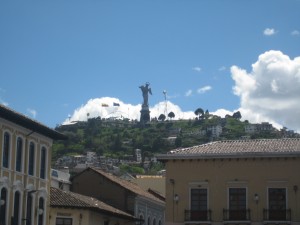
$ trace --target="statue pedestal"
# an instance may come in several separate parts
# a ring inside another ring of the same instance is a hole
[[[140,121],[143,125],[144,124],[150,121],[150,114],[149,107],[144,105],[142,105],[142,108],[140,112],[141,113],[140,117]]]

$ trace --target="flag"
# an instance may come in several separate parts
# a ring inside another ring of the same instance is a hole
[[[102,107],[108,107],[108,104],[102,103]]]
[[[119,103],[115,103],[114,101],[113,106],[120,106],[120,104]]]

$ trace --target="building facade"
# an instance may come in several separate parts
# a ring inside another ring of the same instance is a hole
[[[90,196],[106,203],[135,217],[145,221],[145,225],[163,225],[165,220],[165,202],[139,187],[139,186],[131,182],[122,179],[96,168],[87,168],[86,170],[76,175],[71,179],[72,185],[72,191],[84,195]]]
[[[20,114],[4,106],[0,105],[0,144],[1,148],[0,161],[0,225],[19,225],[23,224],[30,225],[44,225],[48,224],[47,219],[49,215],[49,204],[50,182],[51,148],[53,140],[61,139],[65,139],[65,136],[43,125]]]
[[[158,159],[164,162],[166,166],[166,225],[199,224],[211,224],[215,225],[228,224],[254,224],[258,225],[267,224],[300,224],[300,195],[299,191],[300,183],[300,139],[265,139],[263,140],[253,140],[219,141],[183,149],[176,149],[166,154],[159,155]]]

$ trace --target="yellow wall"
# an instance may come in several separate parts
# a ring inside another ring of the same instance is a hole
[[[10,122],[0,118],[0,147],[1,151],[0,156],[0,179],[8,181],[0,182],[0,190],[4,187],[8,190],[7,215],[6,213],[7,220],[7,224],[10,224],[10,220],[13,215],[14,197],[15,192],[19,191],[21,195],[21,201],[20,224],[22,219],[26,217],[26,198],[28,190],[39,190],[32,194],[34,202],[33,205],[33,224],[36,224],[37,216],[37,210],[39,197],[43,197],[45,200],[44,217],[48,218],[49,195],[50,191],[50,178],[51,156],[52,139],[36,133]],[[3,147],[3,136],[6,131],[10,134],[10,143],[9,168],[2,167]],[[28,176],[28,160],[29,144],[31,140],[35,143],[35,169],[34,176]],[[23,148],[22,171],[18,172],[15,170],[16,166],[16,143],[19,136],[23,139]],[[47,154],[46,179],[40,179],[40,151],[43,146],[47,148]]]
[[[300,189],[295,193],[294,188],[294,184],[300,188],[300,158],[262,158],[260,159],[214,159],[205,160],[201,159],[187,160],[169,160],[166,164],[166,223],[184,223],[184,209],[190,209],[189,195],[191,187],[204,187],[208,188],[208,208],[212,210],[212,220],[216,222],[223,220],[223,209],[229,208],[227,205],[228,187],[247,187],[247,206],[251,211],[251,221],[262,221],[263,217],[263,208],[268,209],[267,194],[268,188],[273,187],[287,188],[287,207],[292,209],[292,218],[295,222],[300,220]],[[178,193],[179,199],[178,205],[173,202],[173,195]],[[255,203],[254,196],[257,192],[259,199],[258,204]],[[174,179],[174,186],[169,180]]]
[[[72,225],[104,225],[104,221],[109,221],[109,225],[132,225],[136,224],[132,221],[129,221],[122,219],[101,214],[90,210],[78,209],[72,208],[74,209],[60,208],[51,208],[50,211],[49,225],[55,225],[56,219],[57,217],[62,218],[72,218]]]

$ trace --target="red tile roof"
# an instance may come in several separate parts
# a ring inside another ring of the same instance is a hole
[[[91,167],[87,169],[90,169],[94,171],[100,175],[105,177],[114,183],[118,185],[139,196],[147,198],[151,200],[153,200],[161,204],[165,204],[165,202],[160,199],[156,197],[152,194],[144,190],[136,184],[120,178],[109,173],[103,171],[103,170]]]
[[[219,141],[191,147],[187,148],[179,149],[175,149],[171,151],[166,154],[162,154],[157,156],[159,160],[163,160],[181,158],[179,159],[190,158],[224,158],[233,157],[237,158],[258,157],[289,157],[300,156],[300,138],[285,138],[283,139],[259,139],[239,140],[235,140]]]
[[[63,191],[63,190],[52,187],[51,186],[50,193],[50,207],[73,208],[84,209],[96,211],[104,214],[123,218],[132,220],[136,220],[136,218],[129,214],[113,207],[105,203],[94,198],[68,191]]]

